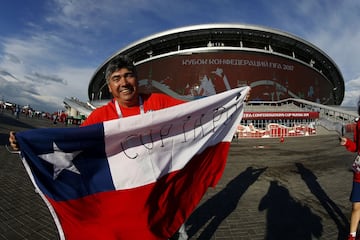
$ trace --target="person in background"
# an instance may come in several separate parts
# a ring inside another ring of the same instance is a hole
[[[353,182],[352,189],[350,197],[350,201],[352,202],[352,210],[350,224],[350,232],[347,240],[352,240],[359,239],[356,236],[360,219],[360,163],[355,160],[353,164]],[[346,147],[347,150],[353,152],[357,152],[357,160],[360,161],[359,157],[360,153],[360,123],[359,118],[356,118],[355,123],[355,127],[354,131],[353,140],[346,137],[340,137],[340,144]],[[358,112],[359,117],[360,115],[360,97],[357,104]]]
[[[21,110],[19,105],[17,105],[15,111],[16,120],[17,119],[21,118],[20,117],[20,114]]]
[[[173,98],[167,95],[159,93],[140,94],[139,91],[136,69],[132,62],[127,57],[120,55],[118,55],[111,60],[108,65],[105,72],[105,77],[109,91],[113,95],[113,99],[105,105],[95,109],[81,125],[81,126],[85,126],[115,119],[141,114],[145,114],[148,112],[162,109],[184,103],[183,100]],[[179,230],[171,239],[179,239],[184,240],[188,238],[184,225],[183,224]],[[11,147],[15,150],[19,150],[19,147],[16,141],[15,132],[10,132],[9,141]]]

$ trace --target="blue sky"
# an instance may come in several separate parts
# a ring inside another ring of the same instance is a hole
[[[0,98],[24,105],[29,104],[37,110],[54,111],[63,108],[63,98],[68,97],[76,97],[83,101],[88,101],[87,91],[89,80],[96,70],[106,59],[119,50],[140,39],[156,33],[175,28],[197,24],[218,23],[233,23],[257,25],[273,28],[293,34],[310,42],[322,50],[335,61],[342,73],[345,80],[345,93],[344,106],[354,106],[360,94],[360,1],[356,0],[255,0],[249,1],[233,0],[110,0],[10,0],[1,2],[0,27]]]

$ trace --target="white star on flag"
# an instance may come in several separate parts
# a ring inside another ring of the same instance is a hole
[[[75,173],[80,174],[79,170],[78,170],[72,162],[73,160],[81,151],[77,151],[70,153],[66,153],[61,150],[56,144],[54,141],[53,145],[54,151],[55,152],[46,154],[38,155],[38,156],[44,160],[52,164],[53,164],[54,172],[53,179],[55,180],[61,172],[61,171],[65,169]]]

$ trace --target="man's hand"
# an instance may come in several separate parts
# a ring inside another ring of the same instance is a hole
[[[15,137],[15,133],[14,131],[10,131],[9,138],[9,142],[11,147],[14,151],[18,151],[20,150],[17,142]]]

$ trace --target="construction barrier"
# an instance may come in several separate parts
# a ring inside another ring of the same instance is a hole
[[[247,125],[247,126],[239,124],[239,125],[235,134],[235,138],[276,138],[289,137],[308,136],[316,134],[316,129],[311,124],[307,125],[300,124],[302,125],[297,125],[293,127],[289,127],[279,124],[271,123],[267,125],[266,129],[259,129],[255,128],[252,124]]]

